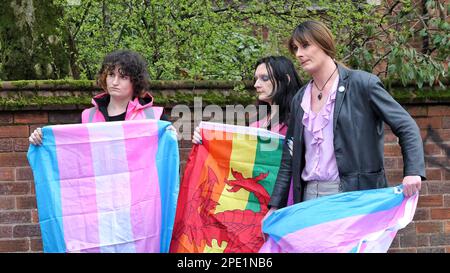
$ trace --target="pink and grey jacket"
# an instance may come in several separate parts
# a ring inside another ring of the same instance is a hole
[[[163,107],[153,106],[153,97],[149,93],[145,93],[145,95],[141,98],[136,98],[129,102],[125,116],[125,120],[155,119],[160,119],[163,113]],[[99,109],[98,102],[103,99],[110,95],[106,93],[102,93],[95,96],[92,100],[93,107],[86,109],[82,112],[82,123],[102,122],[106,121],[104,116]]]

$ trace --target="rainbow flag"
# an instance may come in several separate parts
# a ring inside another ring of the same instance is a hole
[[[166,129],[170,122],[151,120],[47,126],[42,129],[44,138],[41,146],[30,145],[27,157],[34,173],[39,220],[43,242],[44,252],[168,252],[172,232],[179,186],[179,156],[176,135]]]
[[[267,211],[267,206],[278,173],[281,157],[284,136],[262,129],[203,122],[200,125],[203,145],[194,145],[189,157],[181,185],[170,252],[257,252],[264,242],[261,231],[261,221]]]
[[[263,224],[263,232],[268,235],[268,239],[259,251],[263,253],[292,253],[309,252],[314,253],[319,252],[338,253],[355,252],[359,253],[366,252],[387,252],[398,230],[404,228],[412,221],[418,201],[418,193],[411,197],[405,198],[402,192],[402,186],[379,189],[348,192],[324,197],[296,204],[292,206],[277,210],[266,219]]]

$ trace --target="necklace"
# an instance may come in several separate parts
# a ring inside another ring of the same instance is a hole
[[[313,81],[314,84],[319,91],[319,93],[317,97],[320,101],[322,98],[322,92],[328,82],[332,77],[336,71],[338,67],[336,66],[335,70],[333,72],[327,80],[321,89],[319,88],[314,80]]]

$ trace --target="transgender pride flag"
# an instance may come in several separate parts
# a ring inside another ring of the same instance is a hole
[[[179,158],[177,142],[174,132],[165,130],[169,122],[153,120],[139,120],[134,121],[47,126],[42,129],[44,138],[41,146],[30,145],[28,158],[34,174],[38,211],[43,243],[45,252],[168,252],[174,221],[179,185]]]
[[[312,253],[321,252],[387,252],[398,230],[405,227],[412,221],[418,200],[418,194],[406,199],[402,192],[402,186],[379,189],[348,192],[319,198],[277,210],[263,222],[263,232],[270,236],[259,252],[293,253],[308,252]]]

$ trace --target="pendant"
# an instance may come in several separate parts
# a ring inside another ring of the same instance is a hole
[[[318,97],[319,100],[323,99],[322,98],[322,93],[319,93],[317,97]]]

